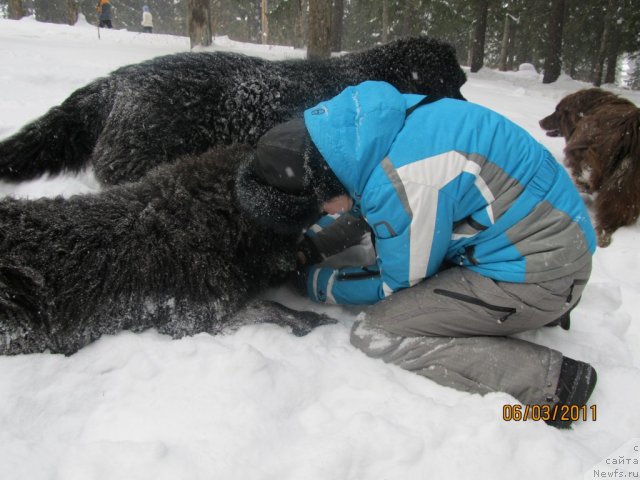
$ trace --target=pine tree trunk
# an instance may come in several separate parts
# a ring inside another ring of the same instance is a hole
[[[488,0],[474,0],[474,19],[472,25],[472,32],[471,43],[469,51],[469,60],[471,72],[476,72],[480,70],[484,63],[484,53],[486,32],[488,9]]]
[[[296,48],[302,48],[305,42],[304,39],[305,39],[303,27],[303,20],[304,16],[303,11],[303,4],[302,0],[290,0],[290,11],[291,21],[293,25],[293,46]]]
[[[597,59],[595,65],[592,82],[594,86],[598,87],[602,84],[605,62],[614,42],[615,20],[619,4],[618,0],[609,0],[607,4],[607,8],[604,22],[604,26],[601,37]],[[615,65],[613,76],[615,77]],[[614,58],[618,58],[616,54]]]
[[[331,3],[327,0],[309,0],[309,20],[307,50],[307,57],[310,59],[318,59],[329,58],[331,50],[330,45]]]
[[[220,10],[221,12],[220,4],[220,0],[210,0],[211,20],[211,31],[213,39],[215,40],[215,38],[219,32],[220,24]]]
[[[513,48],[515,37],[516,22],[512,16],[507,12],[505,19],[499,66],[499,70],[504,71],[512,69],[513,65]]]
[[[565,0],[553,0],[550,15],[548,43],[546,47],[546,53],[544,67],[543,84],[555,82],[560,76],[562,65],[562,46],[563,30],[565,10]]]
[[[8,18],[13,20],[17,20],[21,19],[24,15],[24,11],[23,4],[22,0],[9,0],[8,5]]]
[[[514,64],[515,58],[515,45],[518,33],[518,24],[514,22],[512,25],[511,42],[509,46],[507,58],[507,63],[506,67],[508,71],[512,71],[516,69]]]
[[[618,58],[616,54],[613,54],[607,57],[606,68],[605,72],[604,81],[605,84],[614,84],[616,80],[617,62]]]
[[[382,27],[381,42],[384,44],[388,42],[389,26],[389,15],[388,0],[382,0]]]
[[[611,18],[614,0],[609,0],[608,3],[603,26],[602,34],[600,38],[599,46],[592,77],[592,82],[594,86],[599,87],[602,83],[603,69],[610,32]]]
[[[342,48],[343,19],[344,15],[344,0],[333,0],[333,4],[331,22],[331,51],[336,52],[340,52]]]
[[[401,37],[407,37],[411,35],[414,14],[411,0],[406,0],[403,4],[402,17],[401,15],[400,28],[399,33]]]
[[[610,40],[608,43],[608,49],[605,74],[604,83],[611,84],[615,84],[617,71],[620,43],[621,45],[620,32],[617,21],[618,16],[616,14],[612,25],[613,27],[611,33]]]
[[[533,63],[533,59],[530,32],[530,28],[528,24],[528,18],[521,13],[521,18],[520,31],[517,42],[516,41],[515,55],[518,64],[527,63]]]
[[[78,14],[79,8],[77,0],[66,0],[66,9],[67,23],[74,26],[78,19]]]
[[[631,74],[631,78],[629,84],[631,88],[636,90],[640,90],[640,57],[636,57],[633,63],[633,70]]]
[[[187,13],[189,35],[192,48],[198,45],[204,46],[208,46],[212,44],[211,22],[211,16],[209,0],[188,0],[187,3],[188,15]]]
[[[34,0],[34,5],[36,20],[43,22],[54,23],[67,23],[66,12],[66,0]]]
[[[267,44],[269,39],[268,38],[269,34],[268,19],[268,0],[261,0],[261,44]]]

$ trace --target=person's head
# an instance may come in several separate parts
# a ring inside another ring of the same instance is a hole
[[[143,11],[145,12],[149,12],[149,8],[146,4],[144,7],[143,5]]]
[[[276,126],[263,135],[258,142],[253,168],[257,177],[266,184],[287,194],[308,196],[312,195],[317,198],[319,205],[325,205],[337,197],[347,196],[347,191],[333,172],[316,147],[308,132],[303,119],[295,119]]]
[[[242,165],[236,179],[236,197],[239,207],[248,218],[269,229],[285,234],[300,233],[318,219],[323,209],[328,209],[327,214],[350,209],[350,200],[346,190],[324,160],[309,136],[303,120],[297,119],[275,126],[260,138],[250,161]]]

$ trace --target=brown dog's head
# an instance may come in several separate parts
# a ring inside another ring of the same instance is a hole
[[[539,123],[542,129],[546,130],[548,136],[556,137],[561,136],[567,139],[573,134],[577,124],[584,116],[589,114],[602,105],[621,102],[624,103],[629,103],[627,100],[619,98],[614,94],[598,88],[591,88],[576,92],[565,97],[559,102],[552,114],[542,119]]]

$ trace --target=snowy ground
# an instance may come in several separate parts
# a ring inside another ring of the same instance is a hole
[[[175,341],[151,331],[139,335],[125,333],[102,339],[71,357],[47,354],[0,358],[0,479],[58,480],[135,479],[355,479],[577,479],[627,441],[640,437],[640,277],[640,226],[619,229],[610,248],[596,251],[593,278],[573,316],[572,330],[543,329],[521,337],[556,348],[568,356],[593,363],[600,378],[591,403],[597,406],[597,421],[578,422],[571,431],[559,431],[539,422],[507,422],[502,419],[503,405],[515,403],[507,394],[471,395],[445,388],[394,367],[367,358],[348,343],[348,331],[356,313],[334,307],[326,311],[342,320],[338,325],[323,327],[302,339],[274,326],[245,327],[233,335],[212,337],[207,334]],[[164,54],[189,50],[187,38],[102,30],[98,41],[96,27],[82,23],[72,27],[25,21],[0,20],[0,138],[5,138],[92,79],[120,66]],[[539,76],[533,72],[503,73],[484,71],[470,77],[462,92],[470,100],[493,108],[520,124],[561,159],[564,140],[546,137],[536,124],[566,94],[587,86],[565,78],[548,87],[541,85]],[[90,174],[0,186],[0,195],[37,196],[91,192],[98,188]],[[302,52],[280,47],[239,45],[222,38],[215,48],[232,49],[275,59],[302,56]],[[319,309],[281,289],[271,294],[292,306]],[[621,92],[639,104],[640,92]]]

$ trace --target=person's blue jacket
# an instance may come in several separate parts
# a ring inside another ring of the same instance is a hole
[[[346,304],[368,304],[377,302],[397,290],[409,287],[437,273],[445,263],[466,267],[498,281],[535,283],[559,278],[577,271],[587,263],[595,249],[595,234],[585,207],[569,177],[548,151],[525,131],[501,115],[473,103],[446,98],[418,108],[406,118],[406,110],[425,97],[418,95],[404,95],[385,82],[364,82],[304,112],[305,123],[313,141],[331,168],[346,188],[374,233],[377,265],[339,269],[312,267],[308,273],[308,294],[316,301]]]
[[[102,21],[110,21],[112,18],[111,7],[112,9],[111,4],[107,2],[100,5],[100,15],[99,19]]]

